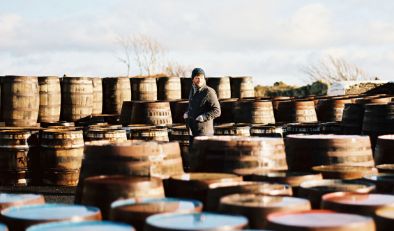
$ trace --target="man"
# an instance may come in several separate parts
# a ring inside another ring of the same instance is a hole
[[[190,139],[191,143],[193,139],[196,136],[214,135],[213,120],[214,119],[220,116],[221,112],[220,106],[215,90],[210,87],[206,85],[205,74],[204,70],[200,68],[195,68],[192,72],[191,79],[192,77],[192,88],[189,95],[189,102],[188,111],[183,115],[189,128]]]

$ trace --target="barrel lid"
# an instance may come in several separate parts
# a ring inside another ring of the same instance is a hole
[[[394,196],[392,195],[380,194],[363,194],[348,192],[340,192],[336,193],[331,193],[324,195],[322,199],[325,201],[328,201],[332,203],[348,205],[363,206],[375,206],[390,205],[390,204],[394,205]]]
[[[109,230],[114,231],[130,231],[135,229],[131,226],[126,224],[114,222],[106,221],[86,221],[84,222],[58,222],[43,224],[35,225],[28,228],[27,231],[41,231],[52,230],[61,231],[76,230],[85,231],[83,230],[90,231],[88,230],[103,231]]]
[[[228,230],[232,228],[240,228],[245,227],[248,223],[247,218],[242,216],[226,215],[214,213],[202,212],[204,213],[178,214],[164,214],[154,215],[147,218],[146,223],[148,226],[155,227],[165,230],[211,230],[215,229],[219,230],[222,228]]]
[[[220,203],[222,204],[226,204],[244,207],[270,208],[291,207],[303,207],[306,205],[310,207],[310,202],[305,199],[292,197],[276,196],[271,196],[252,194],[233,194],[221,198]]]
[[[84,181],[85,184],[108,185],[137,185],[142,187],[144,185],[148,186],[154,184],[159,185],[163,182],[160,178],[152,177],[136,176],[114,175],[102,175],[100,176],[94,176],[85,178]]]
[[[267,218],[269,222],[276,224],[288,226],[293,227],[320,228],[337,227],[344,227],[353,225],[358,224],[362,224],[366,223],[373,222],[372,218],[367,217],[363,216],[343,213],[337,213],[327,210],[310,210],[312,211],[292,212],[281,212],[269,214]]]
[[[375,189],[375,185],[370,183],[358,181],[344,180],[338,180],[326,179],[324,180],[313,180],[304,182],[300,184],[301,189],[314,191],[327,192],[346,191],[364,193],[370,192],[371,190]]]
[[[394,174],[382,173],[380,174],[364,176],[363,178],[370,181],[375,182],[387,182],[394,183]]]
[[[376,210],[376,216],[381,217],[383,217],[389,219],[394,220],[394,206],[388,206],[386,207],[380,208]]]
[[[11,203],[27,201],[34,200],[41,198],[42,198],[42,195],[36,194],[20,194],[4,193],[0,193],[0,204],[7,203]]]
[[[192,181],[211,182],[222,182],[238,180],[238,178],[240,182],[242,178],[236,175],[231,174],[219,173],[187,173],[183,174],[170,176],[172,180],[187,181]]]
[[[321,180],[323,176],[319,173],[300,172],[286,171],[273,171],[269,172],[265,171],[258,171],[250,175],[250,178],[254,181],[278,182],[286,183],[291,185],[292,186],[298,186],[303,182],[310,180]]]
[[[62,204],[44,204],[42,205],[35,205],[12,207],[1,211],[2,216],[7,218],[27,220],[47,220],[70,219],[75,217],[77,218],[95,215],[101,211],[98,208],[89,206],[76,205]]]

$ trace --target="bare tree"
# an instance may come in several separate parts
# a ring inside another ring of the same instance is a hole
[[[164,68],[164,72],[167,76],[171,76],[182,77],[189,76],[190,74],[191,67],[184,65],[182,65],[176,62],[171,61],[169,62],[168,62],[166,67]]]
[[[342,58],[332,57],[334,56],[328,56],[320,61],[319,63],[303,67],[302,70],[308,76],[308,80],[315,81],[319,81],[319,80],[329,83],[340,81],[367,80],[374,78],[369,75],[363,70],[357,66],[353,64],[348,63],[347,61]]]
[[[132,42],[130,38],[128,37],[120,37],[120,35],[117,39],[117,41],[120,45],[122,47],[123,55],[117,57],[119,61],[125,64],[127,68],[127,76],[131,75],[130,74],[131,62],[131,52]]]

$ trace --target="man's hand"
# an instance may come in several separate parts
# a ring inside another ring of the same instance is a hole
[[[186,119],[188,118],[188,113],[186,112],[183,114],[183,118]]]
[[[199,115],[196,119],[197,120],[195,121],[204,122],[205,119],[203,115]]]

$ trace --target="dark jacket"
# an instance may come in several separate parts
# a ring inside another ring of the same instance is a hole
[[[215,90],[210,87],[205,85],[193,95],[193,88],[191,89],[189,97],[188,118],[188,125],[191,131],[192,136],[214,135],[213,123],[213,119],[219,117],[221,113],[220,105],[216,94]],[[195,121],[199,115],[203,115],[204,118],[204,122]]]

